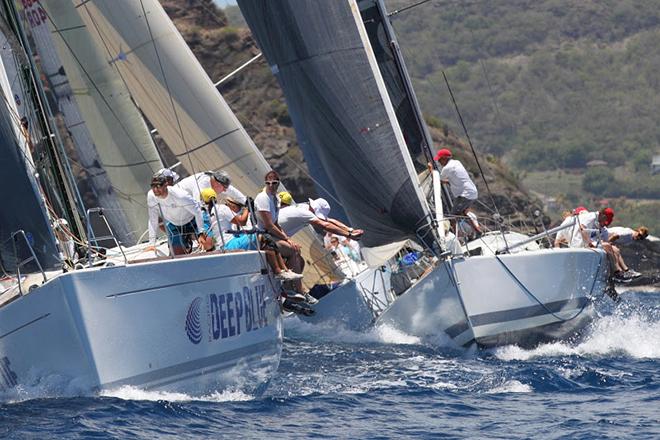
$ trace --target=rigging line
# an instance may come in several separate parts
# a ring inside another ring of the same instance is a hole
[[[292,158],[285,154],[284,157],[292,164],[311,180],[320,188],[326,192],[326,194],[340,206],[343,208],[343,204],[336,198],[334,196],[330,190],[325,187],[318,181],[303,167],[296,161]],[[256,132],[264,136],[267,136],[262,130],[251,122],[249,118],[244,118],[246,123],[250,125]],[[243,112],[237,113],[245,116]]]
[[[432,0],[422,0],[411,5],[395,10],[388,14],[388,17],[392,17],[402,12],[404,12],[411,9],[424,4]]]
[[[491,191],[477,155],[465,124],[456,101],[448,80],[443,69],[442,74],[455,109],[460,123],[462,127],[469,145],[472,153],[474,157],[482,178],[484,182],[490,198],[494,208],[497,214],[500,215],[492,193]]]
[[[29,95],[33,98],[25,101],[28,115],[35,117],[39,122],[38,127],[44,141],[53,145],[54,149],[44,148],[44,153],[50,165],[48,169],[52,172],[53,182],[61,194],[52,190],[48,193],[58,200],[61,209],[71,215],[70,220],[75,221],[78,227],[83,228],[77,216],[81,216],[80,208],[83,207],[81,196],[75,184],[65,172],[68,167],[68,162],[62,163],[60,155],[65,151],[60,151],[50,138],[57,136],[51,130],[47,114],[50,114],[50,109],[44,106],[43,97],[39,94],[34,62],[27,52],[24,41],[27,37],[19,18],[17,8],[6,5],[9,15],[0,19],[0,27],[5,34],[8,44],[10,45],[17,71],[23,71],[28,68],[28,77],[21,80],[20,84],[24,94],[24,101]],[[30,86],[30,93],[25,93],[27,86]],[[44,114],[39,117],[39,109]],[[41,196],[47,197],[44,191]],[[49,175],[46,169],[44,174]],[[31,105],[26,104],[31,101]]]
[[[184,147],[187,153],[191,168],[192,175],[196,174],[192,157],[188,151],[188,146],[184,135],[183,130],[170,88],[167,79],[162,62],[150,24],[143,0],[140,0],[140,4],[149,35],[151,44],[152,44],[165,85],[177,125]],[[198,181],[196,178],[195,181],[199,191],[201,192]],[[173,22],[172,25],[174,27]]]
[[[257,60],[263,55],[262,52],[260,52],[252,58],[222,78],[218,81],[213,84],[216,88],[217,87],[230,78],[241,71],[242,70],[247,67],[252,63]]]
[[[63,42],[90,83],[101,98],[103,102],[119,124],[133,145],[135,149],[145,162],[149,162],[142,152],[133,138],[104,95],[72,48],[64,37],[62,31],[58,27],[55,22],[45,8],[41,4],[41,0],[37,0],[52,26]]]
[[[479,62],[482,69],[482,72],[487,85],[492,103],[495,110],[496,116],[499,121],[501,125],[510,125],[512,132],[516,130],[513,123],[506,123],[503,117],[494,92],[486,67],[484,60],[487,56],[482,50],[482,45],[477,45],[477,51],[480,57]],[[472,37],[474,43],[477,41],[473,27],[469,27],[469,31]],[[460,3],[465,13],[468,14],[467,6],[466,3]]]
[[[88,10],[85,6],[85,10],[99,38],[105,49],[108,56],[111,60],[114,59],[113,54],[110,50],[110,48],[106,41],[106,39],[102,33],[93,15]],[[129,89],[128,84],[121,70],[118,66],[118,63],[111,63],[121,80],[129,94],[131,101],[139,111],[143,118],[145,118],[141,110]],[[164,154],[159,147],[157,142],[155,142],[152,136],[150,136],[151,141],[155,148],[163,165],[167,165],[163,162]],[[150,135],[152,135],[155,131],[151,130]],[[128,52],[135,52],[135,48]],[[84,5],[84,3],[82,3],[76,7]],[[150,171],[154,171],[152,167]]]

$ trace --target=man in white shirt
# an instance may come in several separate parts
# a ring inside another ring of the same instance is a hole
[[[633,241],[643,240],[647,238],[650,231],[645,226],[641,226],[640,228],[634,229],[626,227],[612,227],[608,228],[608,241],[611,243],[615,243],[618,245],[625,245],[633,243]]]
[[[205,240],[202,212],[198,203],[185,191],[174,186],[168,186],[166,177],[157,174],[152,178],[151,189],[147,195],[149,220],[148,225],[150,245],[149,249],[154,250],[155,246],[159,220],[159,216],[164,220],[168,237],[172,250],[175,255],[185,254],[191,250],[193,238],[197,238],[201,245]]]
[[[450,189],[453,199],[453,206],[450,214],[453,216],[465,216],[476,233],[478,237],[481,235],[481,230],[477,222],[467,215],[468,210],[478,198],[478,192],[476,186],[465,169],[461,162],[452,158],[452,152],[448,149],[440,149],[434,158],[442,167],[440,174],[440,178],[442,183],[450,185]],[[452,230],[455,226],[455,219],[450,219]]]
[[[595,247],[599,244],[609,257],[614,270],[613,277],[615,282],[629,282],[631,278],[639,277],[641,274],[629,269],[622,256],[619,248],[608,241],[609,235],[608,227],[612,223],[614,216],[614,210],[608,207],[596,212],[582,212],[578,215],[579,223],[579,231],[574,236],[572,247]]]
[[[224,171],[207,171],[192,175],[181,180],[176,186],[188,192],[195,201],[200,200],[200,194],[203,189],[211,188],[219,195],[223,193],[241,203],[245,203],[246,199],[245,195],[239,190],[232,185],[229,177]]]
[[[282,206],[279,213],[278,223],[288,236],[292,236],[308,225],[333,234],[357,240],[362,236],[363,231],[358,229],[353,229],[334,219],[329,218],[330,206],[326,200],[322,198],[316,199],[309,199],[309,203],[302,203],[295,205]],[[283,192],[277,194],[281,201],[286,201],[290,200],[290,194]]]
[[[277,190],[280,184],[280,179],[278,173],[274,171],[269,171],[265,176],[265,185],[264,190],[255,197],[254,202],[258,228],[264,230],[271,236],[278,251],[285,260],[287,267],[295,273],[302,274],[304,267],[304,261],[300,252],[300,245],[292,240],[288,234],[281,228],[278,222],[280,207],[280,202],[277,194]],[[303,293],[302,283],[299,279],[293,282],[297,292]],[[306,293],[305,298],[311,303],[315,302],[312,296]]]

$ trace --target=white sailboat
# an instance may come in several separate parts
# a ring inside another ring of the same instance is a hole
[[[311,153],[324,170],[336,199],[340,200],[351,222],[365,230],[363,246],[376,267],[413,241],[426,247],[433,260],[406,291],[398,295],[388,291],[364,294],[367,289],[357,289],[333,300],[334,291],[323,297],[316,307],[317,316],[370,325],[386,323],[415,336],[434,337],[444,332],[458,344],[487,346],[510,344],[532,345],[544,339],[563,338],[584,327],[591,317],[593,301],[605,292],[609,267],[603,251],[588,249],[540,249],[513,245],[527,239],[514,233],[501,233],[505,246],[488,250],[487,241],[497,243],[497,235],[488,236],[480,243],[481,255],[469,256],[468,251],[455,244],[446,232],[438,171],[434,171],[433,210],[423,193],[411,155],[427,155],[421,166],[430,158],[431,139],[425,126],[389,24],[382,0],[338,0],[331,2],[304,0],[239,0],[239,6],[285,95],[296,131],[305,154]]]
[[[3,183],[0,194],[5,202],[0,219],[0,260],[3,272],[0,291],[0,390],[50,383],[55,379],[83,392],[129,385],[141,388],[205,395],[231,387],[252,391],[266,384],[278,368],[282,344],[282,325],[277,286],[270,276],[262,252],[192,254],[181,258],[149,258],[138,244],[134,249],[119,246],[108,251],[108,258],[65,271],[53,226],[60,225],[59,217],[68,217],[70,227],[84,240],[84,229],[74,226],[89,220],[77,195],[62,145],[55,141],[57,136],[36,63],[30,58],[25,26],[35,25],[34,14],[48,23],[53,35],[64,38],[57,47],[60,60],[68,58],[67,76],[83,96],[79,104],[89,134],[93,138],[101,161],[125,171],[107,174],[112,185],[123,184],[131,198],[120,208],[128,212],[130,203],[145,205],[148,180],[141,183],[138,177],[149,160],[134,167],[135,139],[149,139],[145,122],[130,120],[138,114],[127,93],[136,100],[145,114],[151,97],[163,92],[161,84],[141,82],[142,93],[139,98],[119,74],[136,74],[129,69],[118,73],[105,53],[107,46],[91,44],[96,30],[81,21],[79,2],[60,0],[47,3],[31,2],[24,11],[20,2],[5,2],[4,29],[12,29],[21,45],[12,47],[13,57],[3,51],[2,62],[19,62],[18,69],[0,69],[4,101],[0,105],[0,119]],[[187,69],[202,70],[158,3],[143,1],[139,12],[134,1],[108,2],[114,15],[134,18],[126,32],[143,36],[150,24],[157,23],[167,27],[175,43],[171,50],[185,59]],[[208,123],[225,128],[233,123],[232,132],[243,130],[212,86],[202,96],[200,107],[209,106],[223,109],[207,116]],[[39,160],[31,164],[15,101],[21,92],[23,113],[31,118]],[[152,38],[132,42],[153,55],[158,50]],[[120,136],[112,140],[95,138],[100,132],[113,136]],[[67,33],[83,40],[67,45]],[[163,130],[169,121],[163,117],[156,126]],[[234,155],[252,155],[235,146]],[[80,60],[91,58],[98,61],[87,65]],[[15,73],[13,78],[6,77],[7,70]],[[260,172],[243,164],[248,172]],[[150,139],[141,148],[152,146]],[[188,97],[191,107],[195,96]]]

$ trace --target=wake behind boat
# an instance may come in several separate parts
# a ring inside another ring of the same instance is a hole
[[[332,318],[360,329],[383,321],[410,334],[426,337],[447,332],[460,346],[475,343],[486,346],[514,343],[529,346],[546,339],[566,337],[588,324],[593,301],[601,297],[607,289],[608,263],[602,250],[515,249],[514,242],[528,239],[506,230],[499,231],[505,245],[486,253],[483,248],[478,253],[458,243],[445,224],[450,200],[442,193],[437,165],[433,158],[431,135],[426,127],[382,0],[343,0],[335,2],[239,0],[241,10],[284,92],[300,144],[317,180],[328,183],[322,188],[340,202],[351,223],[364,228],[363,248],[372,269],[364,278],[376,280],[378,268],[407,247],[410,239],[423,248],[426,264],[405,290],[392,292],[392,282],[373,283],[371,289],[354,280],[325,295],[315,307],[317,314],[311,320]],[[426,194],[418,175],[429,163],[433,163],[432,186]],[[479,239],[482,244],[492,237],[486,236]]]

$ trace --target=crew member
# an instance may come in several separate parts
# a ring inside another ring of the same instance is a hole
[[[292,198],[288,192],[280,192],[278,195],[282,204],[282,208],[280,209],[278,223],[288,236],[293,236],[307,225],[311,225],[317,229],[351,239],[355,240],[359,240],[365,231],[351,228],[339,221],[328,217],[331,208],[327,201],[323,198],[309,199],[309,203],[302,203],[295,205],[291,205]]]
[[[284,259],[288,268],[298,274],[302,274],[304,267],[304,261],[301,255],[299,244],[292,240],[290,236],[282,229],[278,223],[280,208],[280,201],[277,195],[277,190],[280,184],[279,174],[273,170],[267,173],[264,180],[265,186],[263,190],[255,197],[254,202],[258,227],[266,232],[273,240],[277,250]],[[302,282],[298,280],[294,282],[295,289],[302,294],[303,291]],[[309,302],[314,302],[314,299],[308,294],[305,295]]]
[[[175,186],[167,186],[167,178],[158,173],[152,178],[151,189],[147,195],[149,221],[148,225],[150,245],[149,250],[155,250],[156,237],[158,229],[159,215],[164,220],[168,237],[174,255],[184,254],[191,251],[193,239],[197,239],[202,247],[205,242],[204,226],[201,207],[187,192]]]
[[[463,216],[467,218],[478,237],[482,232],[477,222],[473,221],[472,217],[468,216],[467,212],[478,198],[478,192],[476,187],[465,168],[460,161],[452,158],[452,152],[448,149],[440,149],[434,158],[442,167],[440,174],[440,178],[442,183],[450,185],[450,189],[453,199],[453,205],[450,214],[453,216]],[[449,220],[454,230],[456,221],[455,218]]]
[[[200,194],[203,189],[212,188],[218,195],[223,194],[241,202],[246,203],[246,196],[239,190],[231,185],[231,181],[227,173],[223,171],[207,171],[192,175],[181,180],[176,186],[185,190],[192,196],[194,200],[200,200]]]

